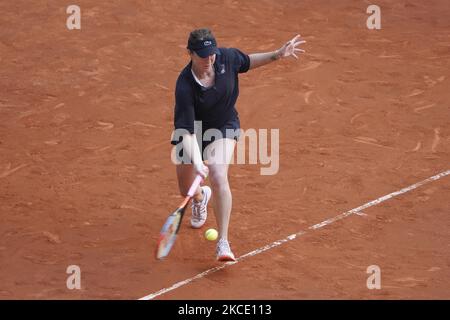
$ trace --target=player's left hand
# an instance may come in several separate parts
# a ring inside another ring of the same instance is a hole
[[[281,58],[292,56],[298,59],[298,57],[295,53],[303,53],[306,51],[305,50],[298,48],[297,47],[297,46],[307,42],[304,40],[302,40],[300,35],[296,35],[293,39],[284,44],[278,51]]]

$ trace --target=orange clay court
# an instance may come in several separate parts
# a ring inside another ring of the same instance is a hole
[[[296,239],[228,265],[155,297],[155,299],[450,299],[450,107],[450,7],[447,0],[423,1],[414,0],[376,1],[381,10],[381,30],[369,30],[366,26],[368,1],[287,1],[262,0],[236,1],[76,1],[81,10],[81,30],[67,30],[67,5],[57,1],[17,1],[0,2],[0,299],[140,299],[224,264],[215,261],[215,243],[204,240],[203,231],[217,226],[212,212],[202,230],[192,230],[186,217],[174,248],[165,261],[154,260],[154,249],[162,223],[182,199],[178,192],[174,165],[170,159],[170,136],[173,129],[174,87],[179,72],[187,64],[186,43],[190,30],[207,26],[215,33],[219,46],[240,48],[246,54],[275,50],[298,33],[307,41],[301,58],[278,61],[240,76],[240,96],[237,105],[243,129],[280,129],[280,167],[277,175],[260,176],[261,165],[231,165],[230,174],[233,202],[229,238],[237,258],[304,230]],[[317,229],[310,227],[441,173],[439,178]],[[66,267],[77,264],[81,270],[81,290],[68,290]],[[367,268],[373,264],[381,268],[381,289],[367,289]]]

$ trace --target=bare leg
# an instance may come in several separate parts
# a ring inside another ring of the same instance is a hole
[[[228,230],[232,206],[232,196],[228,180],[228,172],[229,164],[231,161],[236,142],[232,139],[224,138],[215,141],[208,146],[205,151],[208,160],[207,164],[209,168],[209,176],[214,198],[213,205],[219,232],[219,238],[227,240],[228,236]]]
[[[195,178],[195,171],[193,165],[189,164],[178,164],[176,167],[179,189],[182,196],[187,196],[187,193]],[[193,197],[195,201],[202,201],[203,197],[200,186],[198,187]]]

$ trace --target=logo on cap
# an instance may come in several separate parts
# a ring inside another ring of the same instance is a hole
[[[204,41],[204,46],[208,46],[212,44],[212,41]]]

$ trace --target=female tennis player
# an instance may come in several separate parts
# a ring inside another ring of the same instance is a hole
[[[228,180],[228,170],[239,135],[240,122],[236,108],[236,103],[239,93],[238,74],[290,56],[298,58],[297,54],[305,51],[296,47],[304,42],[298,35],[283,45],[280,49],[270,52],[252,54],[248,55],[235,48],[218,48],[215,37],[209,29],[197,29],[190,33],[187,46],[190,61],[180,74],[176,82],[174,122],[175,129],[171,143],[177,145],[176,154],[178,161],[176,169],[180,193],[185,196],[196,175],[209,176],[211,188],[207,186],[199,187],[193,197],[191,223],[193,228],[199,228],[203,226],[207,218],[207,205],[214,193],[215,200],[213,204],[219,233],[219,238],[216,249],[216,258],[220,261],[234,261],[235,257],[231,250],[228,240],[228,231],[232,205],[232,197]],[[211,139],[203,139],[204,135],[210,129],[215,129],[217,134]],[[201,142],[197,138],[196,133],[202,137]]]

